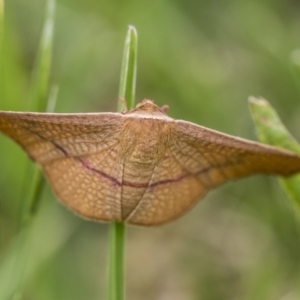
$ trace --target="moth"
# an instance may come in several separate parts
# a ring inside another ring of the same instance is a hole
[[[18,143],[28,154],[31,159],[40,165],[58,199],[73,211],[86,218],[101,221],[123,221],[131,224],[148,226],[161,224],[177,218],[188,210],[211,189],[227,181],[258,173],[289,176],[300,171],[300,156],[288,151],[224,134],[186,121],[172,119],[166,113],[165,109],[159,107],[149,100],[144,100],[133,109],[123,113],[86,113],[72,114],[12,112],[0,111],[0,131]]]

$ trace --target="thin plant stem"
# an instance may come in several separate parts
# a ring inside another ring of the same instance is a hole
[[[52,49],[54,30],[54,22],[55,4],[55,0],[48,0],[46,4],[46,15],[37,55],[37,58],[35,62],[33,73],[33,80],[31,96],[30,101],[30,110],[42,112],[46,111],[49,89],[49,82],[51,65],[52,57]]]
[[[121,222],[114,222],[109,226],[111,226],[110,231],[110,247],[109,274],[108,299],[113,300],[111,299],[118,300],[124,299],[124,257],[125,241],[126,227],[125,223]]]
[[[33,76],[31,86],[32,89],[30,97],[28,111],[41,111],[54,112],[48,110],[48,102],[53,102],[54,97],[49,92],[49,83],[52,55],[52,49],[54,29],[55,0],[47,0],[45,11],[45,19],[41,36],[34,66]],[[28,162],[24,176],[23,188],[21,190],[20,204],[22,217],[20,218],[22,227],[27,225],[29,219],[33,216],[33,212],[36,212],[41,198],[40,196],[45,183],[40,168]]]
[[[124,222],[112,222],[110,226],[109,256],[108,265],[108,300],[124,300],[124,256],[125,246],[126,226]],[[137,60],[137,31],[133,26],[129,26],[126,37],[125,42],[123,58],[121,70],[121,77],[120,81],[119,98],[123,100],[119,101],[118,110],[123,111],[124,107],[124,103],[121,102],[125,100],[128,109],[134,108],[135,95]]]
[[[4,0],[0,0],[0,99],[2,99],[3,94],[2,96],[1,94],[3,93],[2,88],[3,90],[3,73],[4,55],[4,50],[3,46],[4,40]]]
[[[42,176],[40,168],[34,165],[31,169],[30,176],[26,174],[24,184],[25,184],[21,198],[21,202],[26,203],[22,210],[21,226],[22,232],[22,237],[19,241],[20,245],[19,250],[16,254],[12,275],[13,280],[17,281],[16,290],[12,292],[12,298],[17,299],[22,297],[23,291],[24,276],[29,253],[28,252],[29,247],[32,221],[38,209],[45,181]],[[54,26],[54,18],[55,0],[48,0],[46,8],[46,14],[44,26],[37,57],[35,64],[34,76],[32,84],[33,88],[33,94],[31,95],[30,110],[40,111],[44,111],[48,108],[54,109],[54,104],[56,101],[57,90],[56,86],[51,89],[49,95],[49,82],[52,52],[52,46]]]
[[[130,109],[134,108],[135,98],[136,83],[137,57],[137,32],[134,26],[129,25],[128,29],[127,36],[126,35],[123,57],[121,71],[119,91],[119,98],[126,99],[127,108]],[[118,101],[118,111],[122,112],[123,108],[122,105],[122,101]]]
[[[30,203],[27,214],[28,218],[30,219],[36,215],[40,203],[41,197],[45,184],[45,180],[39,167],[38,166],[34,166],[34,170],[32,190],[29,197],[30,201]],[[58,87],[55,85],[53,85],[50,90],[48,99],[47,101],[46,112],[51,113],[55,111],[56,102],[58,90]]]
[[[249,101],[251,114],[255,123],[258,137],[261,142],[265,143],[286,149],[296,153],[300,155],[300,145],[289,132],[281,121],[277,113],[267,100],[253,97],[250,97]],[[285,199],[289,200],[291,205],[295,210],[299,218],[300,214],[300,175],[298,174],[288,178],[278,178],[280,184],[283,189],[288,197]]]

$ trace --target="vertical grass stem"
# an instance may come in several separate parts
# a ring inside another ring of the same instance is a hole
[[[109,256],[108,267],[108,300],[124,300],[124,258],[126,225],[122,222],[113,222],[110,226]],[[127,108],[130,109],[134,107],[135,97],[136,76],[137,62],[137,31],[133,26],[129,26],[126,37],[125,42],[120,81],[119,98],[126,100]],[[119,101],[118,108],[119,112],[123,110],[121,101]]]

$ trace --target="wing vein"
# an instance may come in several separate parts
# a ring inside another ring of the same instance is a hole
[[[142,195],[140,200],[138,201],[137,202],[128,216],[125,220],[127,221],[130,220],[130,219],[134,214],[141,204],[148,189],[150,185],[150,183],[152,180],[154,173],[155,170],[158,165],[159,164],[155,163],[150,177],[148,181],[148,182],[147,186],[146,186],[143,194]]]

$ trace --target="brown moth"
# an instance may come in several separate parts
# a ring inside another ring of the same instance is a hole
[[[167,116],[164,109],[158,107],[151,100],[145,100],[133,109],[124,113],[98,113],[64,114],[9,112],[0,111],[0,131],[14,140],[27,152],[31,159],[41,166],[57,197],[69,208],[84,217],[100,221],[122,221],[132,224],[149,226],[164,223],[181,216],[211,189],[231,179],[236,179],[257,173],[274,174],[288,176],[300,171],[300,157],[288,151],[224,134],[189,122],[173,119]]]

